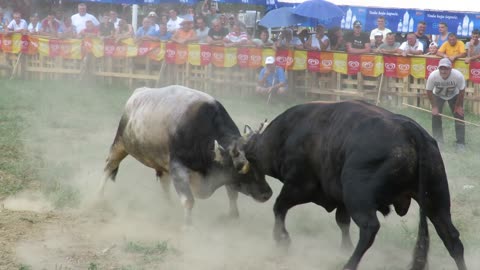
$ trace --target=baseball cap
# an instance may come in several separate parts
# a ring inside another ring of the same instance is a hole
[[[275,62],[275,58],[272,56],[268,56],[270,57],[266,57],[265,62],[265,64],[274,64]]]
[[[155,16],[153,17],[157,17],[157,16],[156,12],[152,11],[147,15],[150,17]]]
[[[374,34],[374,36],[382,36],[383,38],[383,33],[379,31],[375,31]]]
[[[439,67],[446,67],[451,68],[452,66],[452,65],[451,61],[447,58],[442,58],[439,62],[438,68]]]
[[[437,43],[435,42],[431,42],[429,45],[429,47],[438,47]]]
[[[353,24],[354,27],[360,26],[361,28],[362,24],[359,20],[356,20]]]

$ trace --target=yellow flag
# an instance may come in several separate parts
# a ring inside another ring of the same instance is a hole
[[[103,40],[102,40],[98,38],[92,38],[91,40],[92,44],[92,48],[91,51],[94,56],[98,58],[99,57],[103,57],[104,55],[104,45]]]
[[[306,69],[307,57],[307,51],[299,50],[295,50],[294,55],[294,62],[292,68],[292,70],[304,70]]]
[[[262,50],[262,64],[264,67],[265,59],[270,56],[271,56],[275,57],[276,53],[274,52],[276,51],[270,48],[267,48]]]
[[[232,67],[237,64],[237,48],[231,47],[227,47],[224,51],[224,67]]]
[[[410,74],[415,78],[425,78],[426,76],[426,58],[414,57],[412,58],[411,59],[411,65]]]
[[[470,69],[469,64],[467,64],[462,60],[456,60],[454,63],[454,68],[460,71],[464,76],[467,81],[469,78],[470,73]]]
[[[49,56],[50,51],[49,48],[49,39],[43,38],[39,38],[39,44],[38,51],[41,56]]]
[[[198,44],[189,44],[188,47],[188,61],[190,65],[199,66],[200,66],[200,45]]]
[[[348,55],[345,53],[334,53],[334,58],[333,56],[334,61],[333,66],[333,70],[338,73],[345,74],[347,74],[347,59]]]

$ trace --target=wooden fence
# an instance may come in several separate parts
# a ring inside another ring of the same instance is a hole
[[[52,57],[39,55],[13,54],[0,52],[0,77],[14,77],[32,80],[39,80],[69,78],[77,80],[92,79],[103,81],[109,84],[116,83],[126,84],[131,88],[144,85],[154,87],[176,84],[183,85],[211,93],[222,93],[235,92],[245,95],[253,94],[255,88],[259,70],[237,67],[223,68],[212,65],[196,66],[188,64],[168,64],[164,61],[154,61],[147,57],[114,58],[110,57],[96,57],[89,55],[79,60],[65,59],[61,57]],[[425,79],[418,79],[411,76],[403,78],[394,78],[381,75],[377,77],[367,77],[359,73],[355,75],[347,75],[334,72],[324,73],[311,72],[307,70],[295,71],[287,71],[289,87],[293,95],[300,95],[312,100],[328,100],[361,99],[375,101],[380,90],[382,103],[397,105],[404,103],[425,108],[431,108],[425,92]],[[467,81],[465,100],[465,110],[480,116],[480,85]]]

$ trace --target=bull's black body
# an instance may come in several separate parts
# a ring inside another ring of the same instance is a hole
[[[262,176],[267,175],[277,178],[283,183],[283,187],[274,205],[275,224],[274,229],[274,236],[278,243],[288,244],[290,239],[285,227],[285,218],[288,210],[295,205],[313,202],[323,207],[329,212],[336,209],[336,220],[342,231],[342,247],[352,247],[349,232],[350,217],[360,228],[360,237],[353,254],[343,269],[356,270],[362,256],[373,243],[380,226],[375,211],[388,214],[392,204],[399,215],[406,215],[412,198],[419,203],[421,216],[417,244],[411,269],[425,269],[428,250],[428,231],[426,216],[433,223],[439,235],[460,270],[466,270],[463,254],[463,247],[457,231],[451,221],[449,188],[443,162],[436,141],[421,127],[411,119],[360,101],[350,101],[337,103],[311,103],[292,107],[274,119],[262,134],[253,134],[244,150],[252,169]]]

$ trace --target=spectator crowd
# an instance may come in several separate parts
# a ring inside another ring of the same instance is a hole
[[[59,16],[53,11],[49,11],[45,18],[40,18],[37,13],[33,13],[28,19],[23,17],[22,12],[14,10],[10,6],[0,7],[0,33],[17,33],[48,36],[59,38],[83,38],[87,37],[112,38],[118,42],[123,39],[133,38],[137,41],[146,40],[171,41],[181,44],[194,43],[203,43],[212,45],[270,47],[274,49],[284,48],[323,51],[343,51],[354,54],[374,53],[385,54],[397,54],[405,56],[416,55],[430,55],[449,58],[451,62],[459,58],[464,58],[466,63],[480,59],[480,31],[476,28],[472,33],[470,39],[466,44],[453,33],[448,31],[448,24],[440,22],[438,28],[438,34],[433,41],[431,36],[425,35],[426,23],[422,22],[417,23],[416,31],[403,35],[399,33],[394,33],[385,26],[385,18],[381,16],[377,18],[377,27],[368,33],[363,30],[361,21],[353,22],[353,30],[346,33],[339,27],[334,27],[327,29],[322,25],[317,25],[311,33],[306,29],[283,28],[274,35],[267,29],[257,27],[256,36],[251,35],[236,14],[225,14],[218,11],[217,6],[206,0],[198,11],[194,7],[188,6],[179,16],[179,11],[173,8],[158,15],[156,11],[150,11],[147,16],[140,20],[141,26],[134,30],[125,18],[120,18],[116,10],[111,10],[100,15],[98,19],[95,15],[87,12],[87,6],[84,2],[77,5],[77,13],[70,16]]]

